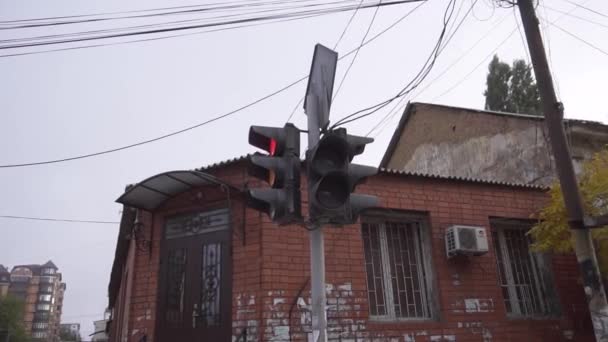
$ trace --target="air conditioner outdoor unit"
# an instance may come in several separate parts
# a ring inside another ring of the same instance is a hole
[[[450,258],[456,255],[473,255],[475,256],[482,255],[488,252],[488,241],[485,228],[481,227],[455,225],[449,227],[446,232],[445,241],[446,251],[448,258]]]

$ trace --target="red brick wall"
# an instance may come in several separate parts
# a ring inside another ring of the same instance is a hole
[[[359,188],[361,192],[380,196],[383,207],[425,213],[430,221],[433,266],[438,292],[439,321],[382,323],[369,321],[363,251],[360,225],[325,229],[326,273],[330,341],[351,341],[563,341],[565,332],[573,333],[575,341],[592,340],[584,296],[579,282],[576,261],[572,255],[554,256],[554,273],[563,314],[559,320],[519,320],[507,319],[498,282],[493,245],[486,255],[474,258],[472,262],[456,262],[446,260],[443,239],[445,229],[452,224],[479,225],[489,229],[489,217],[526,218],[546,201],[546,194],[536,190],[383,174],[375,177]],[[310,331],[310,315],[307,308],[310,302],[308,231],[298,226],[277,227],[265,215],[246,209],[244,224],[242,201],[233,197],[233,283],[232,324],[234,341],[246,331],[248,341],[305,341]],[[153,215],[147,213],[143,218],[147,236],[153,240],[151,253],[138,250],[135,254],[135,272],[129,317],[129,341],[138,341],[144,333],[152,342],[155,328],[161,230],[164,217],[170,214],[204,207],[204,201],[226,195],[215,188],[205,189],[205,200],[198,199],[195,192],[183,194],[170,201]],[[217,170],[216,175],[238,186],[244,185],[244,169],[239,164]],[[480,302],[480,309],[472,310],[465,307],[467,301]]]
[[[325,229],[326,275],[328,301],[329,339],[351,341],[356,339],[386,341],[564,341],[564,334],[573,334],[576,341],[592,340],[584,296],[578,275],[576,261],[573,255],[554,256],[554,275],[563,313],[561,318],[552,320],[508,319],[498,284],[494,247],[490,245],[490,252],[467,262],[447,260],[444,247],[444,232],[447,227],[454,224],[474,225],[489,228],[489,217],[528,219],[534,211],[546,202],[546,194],[537,190],[391,175],[379,175],[360,188],[362,193],[375,194],[381,198],[382,206],[397,210],[424,212],[430,221],[433,269],[439,295],[438,302],[440,310],[438,321],[381,323],[369,321],[363,250],[360,225]],[[304,341],[310,329],[310,317],[305,306],[311,303],[308,285],[289,319],[289,311],[301,287],[309,278],[309,256],[308,233],[300,227],[278,227],[264,220],[262,248],[263,252],[262,289],[263,312],[260,324],[264,341],[276,340],[289,340],[289,330],[293,341]],[[479,309],[466,309],[465,302],[479,303]]]
[[[142,239],[151,241],[151,247],[130,245],[128,259],[133,261],[132,281],[127,281],[127,266],[123,272],[123,278],[115,306],[114,319],[111,329],[110,341],[139,342],[145,335],[148,342],[154,341],[158,306],[158,293],[162,234],[165,217],[180,213],[206,209],[207,203],[226,199],[227,192],[216,186],[207,186],[182,194],[168,201],[153,213],[140,211],[139,218],[144,227]],[[256,326],[250,322],[255,319],[259,319],[261,307],[254,302],[258,294],[261,273],[260,248],[261,229],[259,229],[260,213],[247,210],[246,235],[243,234],[243,202],[238,194],[232,192],[231,199],[233,227],[232,243],[233,247],[233,332],[236,337],[243,332],[243,328],[248,327],[249,339],[256,338]],[[234,166],[221,169],[221,178],[241,188],[244,183],[243,168]],[[125,323],[120,324],[115,320],[119,317],[126,317]],[[127,311],[121,316],[119,310]],[[127,298],[121,299],[124,291]],[[125,339],[120,339],[121,331]],[[203,196],[199,197],[200,192]]]

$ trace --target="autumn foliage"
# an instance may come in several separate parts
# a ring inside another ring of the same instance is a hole
[[[530,232],[535,242],[533,246],[538,251],[568,252],[573,250],[573,242],[567,221],[567,215],[559,182],[555,181],[550,190],[550,201],[546,207],[541,210],[537,216],[539,220]],[[582,172],[579,176],[579,185],[584,205],[585,216],[595,216],[608,214],[608,148],[596,154],[592,159],[584,163]],[[595,243],[601,270],[604,275],[608,274],[608,226],[594,229],[592,233]]]

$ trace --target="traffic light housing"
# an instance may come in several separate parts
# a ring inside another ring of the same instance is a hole
[[[288,224],[301,219],[300,176],[300,162],[299,158],[300,148],[299,129],[292,124],[287,124],[283,127],[250,126],[248,143],[267,152],[268,155],[256,154],[249,157],[248,174],[269,183],[270,188],[256,188],[248,190],[247,201],[249,207],[265,213],[277,224]]]
[[[365,209],[378,205],[378,199],[374,196],[358,194],[353,193],[357,185],[363,183],[366,178],[377,173],[377,168],[351,163],[355,155],[363,153],[366,144],[371,143],[374,139],[363,137],[348,135],[345,128],[341,128],[325,133],[316,146],[307,151],[307,161],[309,200],[309,212],[310,220],[317,223],[348,224],[356,222],[360,212]]]

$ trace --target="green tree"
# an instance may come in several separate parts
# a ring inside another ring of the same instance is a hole
[[[23,301],[13,296],[9,295],[3,298],[0,298],[0,330],[4,333],[8,333],[11,342],[26,342],[30,340],[25,331],[22,323],[24,311],[24,305]]]
[[[489,65],[484,94],[485,98],[485,109],[490,110],[538,115],[541,115],[540,104],[540,98],[537,85],[532,75],[532,70],[531,66],[521,59],[514,61],[512,67],[503,62],[495,55]]]
[[[511,77],[511,70],[509,65],[500,61],[495,54],[489,65],[486,83],[486,89],[484,93],[486,100],[485,108],[489,110],[502,111],[509,112],[509,80]]]
[[[538,223],[531,229],[530,233],[534,241],[533,247],[539,251],[569,252],[573,250],[573,240],[569,228],[567,214],[559,183],[555,182],[552,186],[550,192],[550,201],[538,214]],[[584,163],[582,172],[579,176],[579,182],[581,194],[586,215],[593,216],[608,214],[608,148],[596,154],[591,160]],[[599,264],[606,284],[608,272],[608,226],[592,230],[594,240]]]

